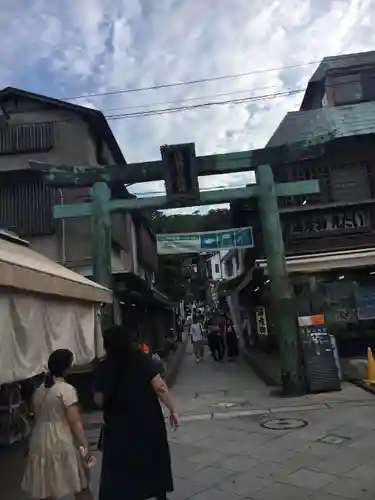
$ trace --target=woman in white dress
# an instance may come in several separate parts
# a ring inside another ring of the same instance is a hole
[[[85,462],[91,455],[83,427],[79,410],[77,393],[73,386],[65,382],[63,376],[72,365],[73,361],[73,355],[71,351],[64,349],[53,351],[48,362],[49,371],[44,384],[35,393],[33,399],[33,407],[35,415],[35,423],[29,442],[29,450],[26,468],[22,484],[23,489],[33,498],[41,500],[57,499],[74,494],[77,500],[89,500],[93,499],[89,486],[88,468]]]

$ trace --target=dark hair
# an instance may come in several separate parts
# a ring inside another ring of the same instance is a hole
[[[108,357],[114,361],[118,360],[123,362],[125,358],[135,351],[135,348],[133,344],[129,335],[125,332],[123,328],[117,325],[113,325],[113,326],[105,330],[103,334],[103,340],[104,348]]]
[[[52,387],[55,383],[55,377],[62,377],[71,366],[72,366],[74,357],[72,352],[67,349],[58,349],[53,352],[50,356],[48,362],[48,372],[45,379],[44,385],[48,388]]]

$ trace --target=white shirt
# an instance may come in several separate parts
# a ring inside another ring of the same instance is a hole
[[[200,323],[195,323],[191,325],[190,330],[190,334],[193,342],[199,341],[203,339],[203,337],[202,328]]]

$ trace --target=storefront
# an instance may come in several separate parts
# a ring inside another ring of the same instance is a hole
[[[287,266],[295,294],[298,316],[307,316],[313,314],[324,314],[325,320],[330,332],[335,336],[340,356],[344,358],[365,356],[368,347],[375,348],[375,247],[366,249],[296,256],[287,258]],[[265,301],[267,297],[267,278],[263,290],[259,290]],[[267,272],[265,261],[257,261],[257,265],[264,270],[265,276]]]

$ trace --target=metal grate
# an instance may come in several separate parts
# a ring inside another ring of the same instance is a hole
[[[31,124],[27,124],[6,126],[6,128],[0,131],[0,154],[5,155],[21,153],[47,151],[53,148],[55,143],[55,130],[54,123],[33,123]]]
[[[52,207],[56,199],[56,189],[48,186],[44,185],[42,181],[35,181],[31,182],[22,182],[3,185],[0,185],[0,227],[13,231],[19,236],[51,234],[55,231],[55,224],[52,212]]]

